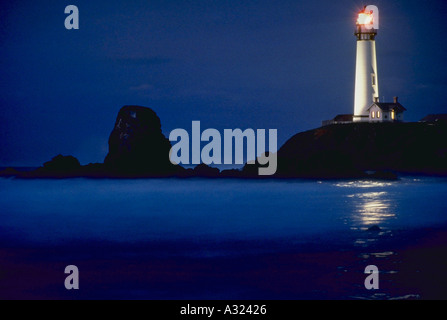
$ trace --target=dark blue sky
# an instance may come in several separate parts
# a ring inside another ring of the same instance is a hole
[[[339,113],[352,113],[355,63],[355,44],[354,30],[356,14],[364,5],[373,4],[380,9],[380,28],[376,43],[377,47],[380,96],[389,102],[396,94],[407,109],[406,120],[415,121],[430,113],[447,113],[447,80],[445,28],[446,1],[377,1],[369,3],[351,0],[327,1],[284,1],[280,0],[250,1],[112,1],[77,0],[67,2],[34,0],[2,2],[0,14],[0,166],[17,165],[40,165],[58,153],[75,155],[82,163],[102,162],[107,152],[107,141],[120,106],[134,104],[152,107],[160,117],[165,135],[175,128],[184,128],[190,131],[192,120],[200,120],[202,128],[229,128],[278,129],[278,147],[295,133],[320,126],[321,120],[328,119]],[[65,30],[65,5],[76,4],[80,12],[80,30]]]

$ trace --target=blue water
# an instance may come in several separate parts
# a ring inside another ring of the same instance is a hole
[[[362,288],[362,269],[374,259],[399,257],[399,253],[384,249],[380,255],[374,245],[384,238],[396,237],[396,232],[438,227],[447,225],[447,178],[404,177],[397,181],[354,181],[198,179],[144,179],[138,180],[88,179],[46,180],[0,179],[0,242],[6,249],[0,257],[0,272],[30,265],[23,273],[32,273],[36,264],[43,270],[58,270],[71,263],[82,265],[92,287],[80,292],[88,298],[147,298],[151,299],[214,298],[274,298],[321,298],[372,296]],[[19,285],[11,278],[0,278],[0,283],[5,280],[3,295],[21,298],[24,291],[33,298],[50,297],[66,297],[66,291],[48,274],[43,283],[34,283],[32,289],[28,288],[29,282]],[[419,294],[418,290],[400,291],[391,286],[383,289],[386,298],[404,294]],[[341,272],[352,271],[343,283],[352,282],[353,286],[333,291]],[[320,250],[336,253],[324,256],[325,263],[314,257],[310,260],[301,252],[314,253]],[[387,266],[392,274],[396,273],[394,265],[401,260],[390,261]],[[152,270],[144,279],[134,279],[135,274]],[[352,246],[360,249],[346,257],[342,255]],[[379,225],[380,233],[369,233],[367,229]],[[325,282],[320,279],[325,271],[331,274]],[[98,265],[105,269],[102,278],[98,276]],[[413,243],[411,239],[404,239],[404,245]],[[116,273],[120,274],[120,283],[116,284]],[[130,264],[135,267],[133,273],[128,270]]]
[[[186,180],[171,179],[149,180],[95,180],[83,179],[61,180],[34,180],[0,179],[0,226],[12,233],[16,232],[22,239],[37,242],[53,242],[76,239],[102,239],[127,242],[162,239],[203,238],[222,239],[243,239],[321,236],[330,236],[331,232],[336,232],[363,229],[376,225],[386,229],[421,227],[440,224],[447,222],[447,184],[445,179],[415,178],[404,178],[400,181],[383,182],[371,181],[257,181],[192,179]]]

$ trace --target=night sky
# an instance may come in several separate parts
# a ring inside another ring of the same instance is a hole
[[[107,141],[118,111],[123,105],[134,104],[150,107],[159,115],[165,136],[176,127],[191,131],[191,121],[200,119],[202,129],[215,128],[223,132],[224,128],[278,129],[278,148],[295,133],[320,126],[322,120],[329,119],[340,113],[353,113],[356,38],[354,34],[356,14],[364,5],[373,4],[380,9],[380,28],[376,39],[380,98],[390,102],[395,95],[408,110],[405,115],[406,121],[416,121],[430,113],[447,113],[447,48],[445,18],[447,11],[447,1],[389,1],[379,0],[369,3],[351,0],[327,1],[268,0],[262,1],[186,1],[88,1],[84,0],[62,1],[2,1],[0,15],[0,166],[38,166],[59,153],[76,157],[84,164],[103,161],[107,151]],[[66,30],[64,8],[71,4],[77,5],[80,13],[80,30]]]

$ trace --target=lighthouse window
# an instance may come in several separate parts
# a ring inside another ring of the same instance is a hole
[[[372,78],[372,85],[374,86],[376,84],[375,81],[375,75],[373,74],[371,74]]]

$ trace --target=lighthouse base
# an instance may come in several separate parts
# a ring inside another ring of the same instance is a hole
[[[353,122],[369,122],[369,115],[354,115],[353,118]]]

